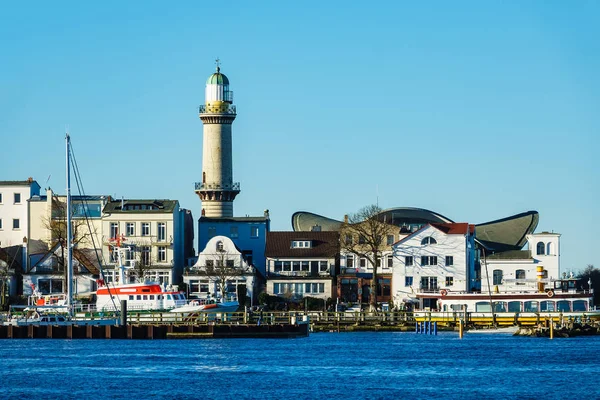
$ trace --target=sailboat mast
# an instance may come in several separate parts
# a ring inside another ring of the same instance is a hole
[[[66,240],[67,260],[67,306],[71,307],[73,303],[73,270],[72,247],[73,238],[72,237],[72,227],[71,194],[70,171],[70,137],[68,133],[66,135],[66,181],[67,185],[66,192],[67,236]]]

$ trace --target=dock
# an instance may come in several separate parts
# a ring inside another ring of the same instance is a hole
[[[37,325],[15,326],[0,326],[0,339],[199,339],[222,338],[295,338],[309,336],[309,324],[245,325],[220,324],[202,325],[154,325],[150,324],[138,325],[127,325],[123,326],[117,325],[102,326],[86,325]]]

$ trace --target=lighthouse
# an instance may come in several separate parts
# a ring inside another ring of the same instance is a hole
[[[199,196],[202,204],[201,209],[202,216],[213,218],[233,217],[233,201],[240,191],[240,183],[233,181],[232,150],[232,124],[236,117],[236,108],[233,104],[233,93],[230,89],[228,78],[220,72],[220,64],[218,58],[216,70],[207,80],[205,91],[205,103],[199,107],[199,117],[203,124],[202,177],[201,182],[196,182],[195,191]]]

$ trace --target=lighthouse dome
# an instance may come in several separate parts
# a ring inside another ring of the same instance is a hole
[[[207,80],[206,84],[209,85],[213,84],[222,85],[229,85],[229,81],[225,74],[220,73],[220,69],[218,68],[217,67],[217,72],[213,73]]]

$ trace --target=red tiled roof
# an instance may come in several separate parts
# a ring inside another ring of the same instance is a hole
[[[309,231],[301,231],[295,232],[283,231],[267,232],[266,243],[265,256],[270,258],[277,257],[334,257],[339,251],[339,233],[331,231],[323,231],[319,232]],[[312,241],[312,247],[308,248],[291,248],[292,241]]]

